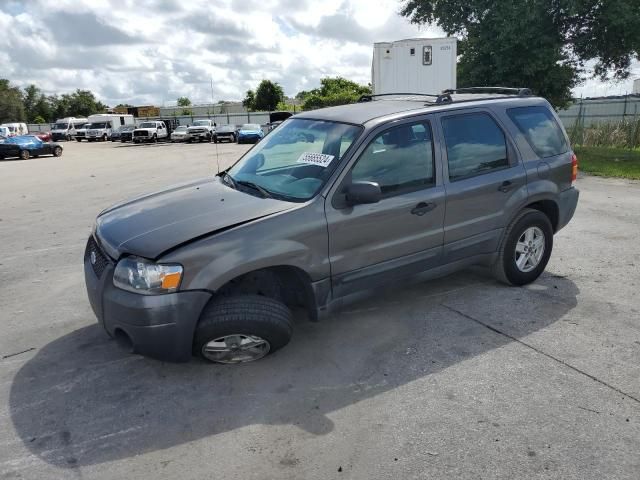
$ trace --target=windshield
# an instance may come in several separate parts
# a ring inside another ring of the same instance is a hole
[[[177,127],[174,131],[177,132],[184,132],[188,129],[187,128],[186,126],[181,126]]]
[[[235,126],[233,125],[224,125],[217,128],[217,131],[221,133],[227,132],[231,132],[235,131]]]
[[[89,128],[94,129],[102,129],[107,128],[107,123],[101,122],[99,123],[91,123],[89,127]]]
[[[58,130],[66,130],[68,126],[68,124],[66,123],[56,123],[53,129]]]
[[[153,122],[144,122],[139,125],[139,128],[155,128],[156,126],[157,125]]]
[[[243,124],[240,130],[261,130],[261,126],[257,124]]]
[[[208,120],[198,120],[193,123],[193,126],[209,126],[209,124],[210,124]]]
[[[91,124],[88,123],[81,126],[83,127],[80,128],[84,129],[87,129],[91,127]]]
[[[286,200],[299,201],[308,200],[318,192],[361,131],[360,127],[335,122],[299,119],[292,119],[287,121],[260,142],[235,164],[228,172],[235,182],[250,182],[262,188],[275,197],[281,197]]]
[[[136,127],[132,125],[127,125],[129,126],[124,126],[120,128],[120,131],[123,132],[133,131]]]

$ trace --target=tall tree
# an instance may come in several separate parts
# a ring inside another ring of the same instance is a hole
[[[0,79],[0,123],[13,122],[20,122],[25,121],[26,118],[23,104],[22,93],[18,87],[14,87],[10,85],[9,80],[4,79]]]
[[[191,101],[188,97],[184,96],[186,97],[179,97],[177,100],[177,105],[181,107],[187,107],[191,106]]]
[[[254,109],[257,110],[271,111],[276,109],[278,104],[284,100],[284,93],[282,88],[278,83],[267,80],[262,80],[256,90],[255,95]]]
[[[34,122],[35,117],[39,115],[36,112],[36,106],[40,97],[42,94],[39,88],[36,85],[32,84],[24,88],[23,101],[26,117],[28,122]]]
[[[78,89],[69,96],[68,111],[68,116],[82,117],[86,117],[92,114],[104,112],[108,107],[94,97],[96,96],[91,91]]]
[[[459,46],[458,87],[471,86],[511,85],[532,87],[534,92],[547,98],[556,106],[565,106],[571,100],[571,89],[583,80],[585,61],[596,60],[594,76],[603,79],[623,79],[628,76],[631,62],[640,50],[640,2],[633,0],[403,0],[401,14],[417,24],[436,23],[448,34],[457,36],[461,40]]]
[[[242,102],[243,107],[244,107],[248,110],[254,110],[255,108],[255,94],[252,90],[248,90],[246,93],[245,97]]]
[[[304,91],[299,93],[296,98],[303,100],[303,109],[307,110],[351,103],[356,102],[362,95],[371,93],[371,88],[340,77],[326,77],[320,80],[321,87],[310,91]]]

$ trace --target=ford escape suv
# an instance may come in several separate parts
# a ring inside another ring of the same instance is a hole
[[[99,214],[85,250],[84,267],[90,305],[108,334],[138,353],[170,361],[188,361],[194,353],[218,364],[254,361],[288,344],[292,334],[292,307],[305,307],[311,320],[319,320],[363,292],[404,279],[437,277],[476,264],[489,266],[500,281],[516,286],[533,282],[543,271],[552,252],[553,236],[571,220],[577,204],[577,161],[558,118],[547,101],[532,95],[528,89],[476,88],[447,91],[440,95],[405,94],[364,96],[359,103],[300,113],[286,120],[223,173],[115,205]]]

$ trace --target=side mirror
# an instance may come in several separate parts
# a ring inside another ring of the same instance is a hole
[[[346,200],[349,205],[368,204],[378,203],[380,201],[382,194],[379,184],[375,182],[363,181],[359,182],[354,182],[347,186],[345,192]]]

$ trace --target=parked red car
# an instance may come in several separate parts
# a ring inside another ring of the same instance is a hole
[[[44,142],[50,142],[52,141],[52,137],[51,132],[38,132],[34,133],[34,135]]]

